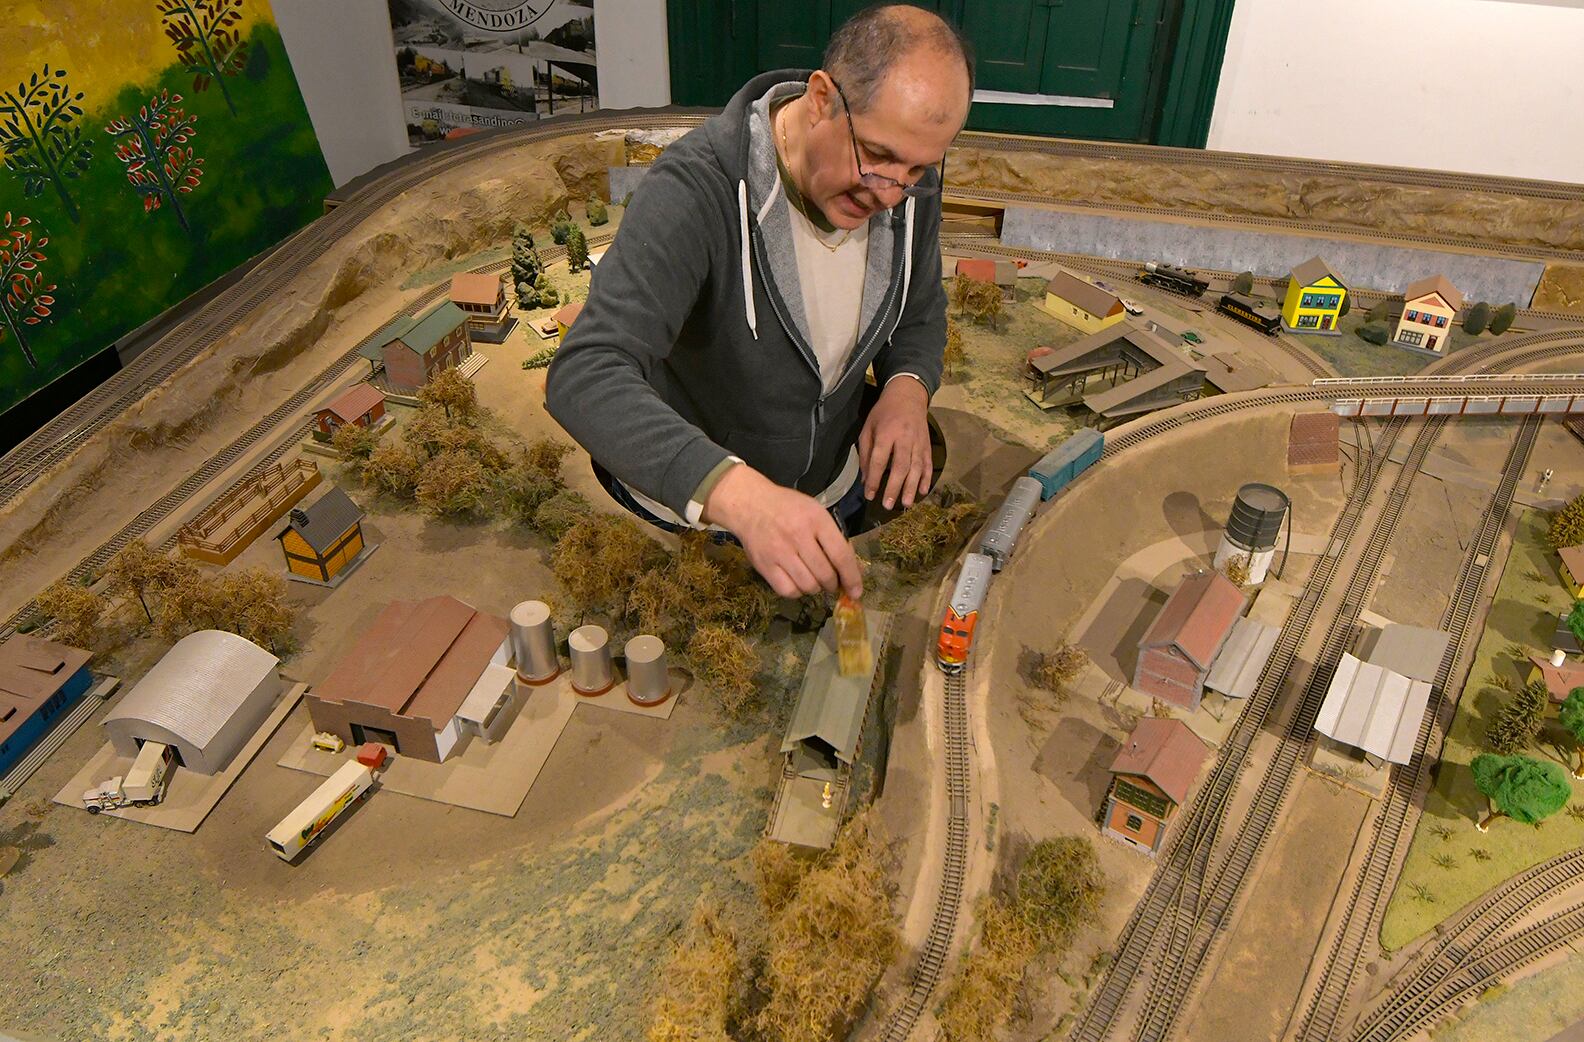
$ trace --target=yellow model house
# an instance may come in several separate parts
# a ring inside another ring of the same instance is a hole
[[[1125,315],[1124,307],[1118,297],[1065,271],[1060,271],[1047,283],[1044,305],[1046,311],[1054,317],[1086,333],[1097,332],[1122,320]]]
[[[1339,333],[1337,326],[1347,289],[1320,257],[1316,256],[1295,267],[1291,273],[1282,308],[1282,325],[1290,331],[1333,334]]]
[[[1584,546],[1573,546],[1558,549],[1561,576],[1570,594],[1575,600],[1584,599]]]
[[[580,314],[584,304],[580,301],[574,301],[563,306],[551,316],[556,325],[558,337],[564,339],[568,331]]]
[[[341,489],[333,486],[328,493],[306,509],[293,508],[288,515],[288,526],[276,536],[282,547],[288,569],[292,576],[323,584],[332,584],[366,549],[361,527],[362,511]]]

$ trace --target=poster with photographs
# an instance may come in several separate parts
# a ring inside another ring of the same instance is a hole
[[[563,113],[588,111],[598,107],[593,0],[389,0],[398,74],[410,144],[416,146],[473,131],[516,125]]]

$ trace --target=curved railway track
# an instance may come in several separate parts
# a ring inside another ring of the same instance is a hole
[[[1444,734],[1443,708],[1457,703],[1445,694],[1457,672],[1455,667],[1476,636],[1474,618],[1496,546],[1511,509],[1516,489],[1541,428],[1539,418],[1524,419],[1502,470],[1502,476],[1467,549],[1439,628],[1452,636],[1440,663],[1409,764],[1393,769],[1389,788],[1371,820],[1368,845],[1320,972],[1293,1037],[1299,1042],[1328,1042],[1339,1035],[1354,985],[1376,937],[1418,813],[1421,789],[1426,785]]]

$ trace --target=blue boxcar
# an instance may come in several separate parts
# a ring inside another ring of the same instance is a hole
[[[1041,459],[1029,470],[1028,475],[1040,482],[1042,488],[1041,499],[1047,501],[1088,467],[1100,459],[1104,448],[1104,434],[1096,428],[1086,428],[1073,435]]]
[[[48,729],[54,720],[75,704],[90,686],[92,678],[88,665],[84,665],[64,681],[56,692],[43,701],[30,715],[18,722],[15,715],[7,714],[7,720],[0,727],[0,775],[6,774],[31,748]],[[8,702],[0,710],[10,709],[15,714],[17,705],[4,698],[0,690],[0,701]]]

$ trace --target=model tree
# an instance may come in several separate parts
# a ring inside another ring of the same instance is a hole
[[[952,277],[951,294],[951,304],[957,311],[959,318],[967,314],[969,300],[972,293],[973,286],[977,280],[971,279],[964,275],[958,274]]]
[[[1552,547],[1557,549],[1584,544],[1584,494],[1580,494],[1565,504],[1562,509],[1551,514],[1547,537]]]
[[[1480,832],[1487,831],[1496,818],[1505,816],[1525,824],[1537,824],[1565,806],[1571,796],[1571,786],[1561,765],[1524,756],[1499,756],[1486,754],[1475,757],[1471,764],[1476,787],[1491,802],[1492,812],[1476,825]]]
[[[1573,688],[1562,703],[1559,710],[1560,721],[1563,727],[1574,740],[1576,761],[1572,774],[1575,779],[1584,780],[1584,687]]]
[[[1225,577],[1240,589],[1248,584],[1250,577],[1250,554],[1233,554],[1226,559],[1222,571]]]
[[[560,302],[559,294],[544,272],[541,272],[536,279],[535,286],[538,307],[545,308],[558,306]]]
[[[67,580],[60,580],[47,587],[35,600],[35,606],[40,613],[55,623],[55,636],[64,643],[84,648],[91,647],[97,636],[99,621],[106,607],[102,597],[87,587]]]
[[[728,1028],[743,1003],[744,963],[738,940],[712,905],[700,903],[680,937],[661,976],[660,990],[647,1034],[647,1042],[729,1042]]]
[[[722,625],[706,625],[697,627],[687,645],[687,657],[703,681],[716,695],[723,710],[730,716],[739,717],[751,704],[756,690],[755,678],[760,666],[759,657],[747,640]]]
[[[1536,680],[1519,689],[1497,712],[1487,731],[1487,743],[1494,752],[1503,755],[1514,755],[1529,747],[1538,736],[1549,701],[1549,694],[1544,681]]]
[[[50,315],[54,302],[55,283],[45,283],[39,267],[47,258],[41,249],[50,241],[43,235],[34,240],[30,219],[25,216],[14,217],[8,210],[0,223],[0,304],[0,342],[8,331],[29,366],[36,369],[38,364],[25,335],[25,327],[39,324]]]
[[[1374,305],[1366,312],[1366,322],[1385,322],[1390,318],[1393,308],[1393,298],[1385,298]]]
[[[511,264],[511,279],[520,309],[530,309],[539,306],[536,283],[543,270],[543,263],[537,252],[533,236],[526,228],[520,226],[514,231]]]
[[[948,317],[943,352],[943,372],[945,376],[955,379],[961,377],[966,370],[966,353],[964,347],[964,338],[961,328],[953,318]]]
[[[484,467],[476,457],[465,451],[453,449],[438,454],[422,465],[414,490],[415,500],[429,513],[437,517],[482,516],[487,511],[491,486]]]
[[[213,596],[220,609],[217,613],[221,621],[218,627],[235,633],[278,654],[290,651],[295,645],[292,630],[298,609],[286,598],[286,582],[275,573],[256,567],[235,571],[222,572],[213,584]]]
[[[643,572],[663,560],[664,550],[626,518],[612,515],[595,515],[577,524],[556,543],[551,556],[552,570],[578,610],[624,612],[628,595],[637,579]]]
[[[177,566],[171,558],[150,548],[144,540],[139,539],[128,543],[111,558],[105,569],[105,576],[109,582],[109,591],[117,596],[136,597],[149,623],[154,623],[154,613],[150,607],[149,596],[171,582]]]
[[[983,510],[976,501],[964,500],[945,507],[929,499],[916,504],[880,530],[876,555],[905,571],[919,571],[935,566],[959,543],[967,528],[983,517]]]
[[[1064,698],[1069,684],[1083,673],[1089,662],[1089,656],[1081,646],[1063,641],[1053,651],[1039,654],[1034,663],[1031,676],[1034,683],[1044,689]]]
[[[471,419],[478,411],[477,390],[472,381],[463,375],[454,367],[447,367],[433,375],[419,390],[417,396],[421,406],[438,406],[443,409],[445,418]]]
[[[1245,295],[1253,293],[1254,275],[1252,271],[1243,271],[1236,275],[1231,283],[1231,292]]]
[[[570,216],[564,208],[556,212],[552,219],[552,239],[558,245],[565,245],[570,235],[573,226]]]
[[[76,223],[81,216],[65,182],[80,177],[91,159],[90,144],[83,140],[81,126],[83,92],[72,92],[66,81],[66,70],[44,66],[42,72],[33,72],[25,83],[19,83],[14,91],[0,91],[0,148],[6,168],[21,179],[24,197],[40,196],[48,185],[55,189],[69,219]]]
[[[362,480],[379,491],[402,498],[413,496],[422,464],[413,450],[405,444],[385,443],[375,449],[361,468]]]
[[[1584,600],[1577,600],[1565,620],[1569,630],[1580,644],[1584,646]]]
[[[1465,315],[1462,327],[1467,334],[1476,336],[1486,331],[1491,315],[1491,309],[1488,303],[1481,301],[1472,306]]]
[[[1489,332],[1493,335],[1500,335],[1510,329],[1516,318],[1517,308],[1515,303],[1509,302],[1498,307],[1492,312],[1489,324]]]
[[[977,280],[969,280],[970,284],[967,305],[969,313],[976,322],[987,321],[993,330],[998,329],[998,320],[1003,312],[1003,300],[999,289],[994,283]]]
[[[379,444],[380,438],[368,426],[354,423],[343,423],[337,427],[331,437],[330,443],[332,447],[344,460],[359,466],[369,459]]]
[[[566,247],[568,268],[569,272],[580,272],[588,265],[588,251],[586,238],[581,228],[573,225],[566,240]]]
[[[156,9],[163,19],[165,33],[175,47],[180,61],[194,74],[193,89],[204,92],[212,82],[218,85],[229,110],[235,116],[236,108],[225,86],[225,78],[237,75],[246,66],[247,44],[238,31],[243,0],[158,0]]]
[[[596,227],[605,225],[609,220],[609,215],[605,204],[597,197],[591,197],[588,201],[586,208],[587,219],[590,226]]]
[[[1385,345],[1390,338],[1390,332],[1385,322],[1366,322],[1358,331],[1358,336],[1367,342],[1378,345]]]
[[[188,115],[180,106],[181,96],[162,91],[133,116],[114,119],[105,129],[113,138],[124,139],[117,147],[115,155],[126,167],[126,177],[136,193],[142,197],[145,214],[167,205],[174,211],[183,230],[192,231],[177,197],[192,192],[200,182],[204,162],[187,143],[195,134],[196,116]]]

